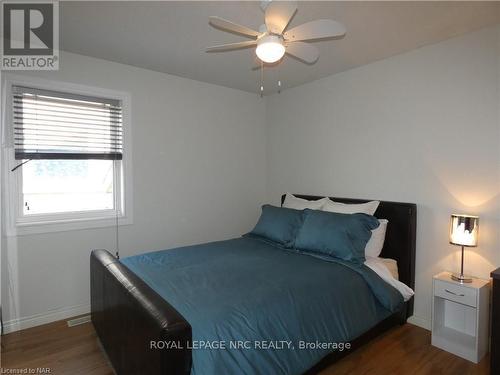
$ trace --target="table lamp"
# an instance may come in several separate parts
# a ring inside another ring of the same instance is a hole
[[[454,273],[451,277],[452,279],[461,283],[468,283],[472,282],[472,277],[464,275],[464,247],[476,247],[478,243],[478,234],[479,218],[476,216],[451,214],[450,235],[450,244],[459,245],[462,247],[461,258],[461,267],[460,274]]]

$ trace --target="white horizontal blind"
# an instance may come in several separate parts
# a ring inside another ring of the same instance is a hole
[[[123,149],[122,108],[120,100],[93,97],[53,91],[17,86],[13,86],[13,116],[15,159],[98,159],[121,160]]]

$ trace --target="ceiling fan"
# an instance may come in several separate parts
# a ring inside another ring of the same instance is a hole
[[[319,57],[319,50],[315,46],[304,42],[319,39],[341,37],[345,35],[347,29],[340,23],[332,20],[322,19],[309,22],[293,28],[285,32],[288,25],[297,10],[297,1],[264,1],[262,7],[265,12],[265,24],[261,25],[258,32],[249,28],[215,16],[209,17],[209,23],[214,27],[250,38],[252,40],[207,47],[206,52],[222,52],[256,46],[256,56],[264,63],[272,64],[278,62],[286,53],[306,63],[311,64],[315,63]]]

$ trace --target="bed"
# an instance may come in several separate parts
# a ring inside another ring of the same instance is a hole
[[[403,324],[413,311],[413,298],[404,303],[398,299],[394,289],[384,287],[381,280],[369,272],[361,271],[341,262],[330,262],[280,249],[265,241],[249,237],[150,253],[118,260],[105,250],[94,250],[91,255],[91,298],[92,320],[101,343],[117,374],[190,374],[259,373],[315,373],[394,325]],[[390,223],[381,256],[397,260],[400,281],[414,288],[416,209],[414,204],[382,201],[375,213],[375,217],[388,219]],[[351,350],[332,350],[332,346],[304,348],[297,346],[315,342],[350,343]],[[366,200],[331,198],[341,203],[362,203]],[[327,285],[338,285],[329,293],[323,293]],[[298,195],[302,199],[316,200],[321,197]],[[225,351],[213,346],[226,345]],[[250,345],[238,348],[230,345]],[[347,281],[349,288],[340,286]]]

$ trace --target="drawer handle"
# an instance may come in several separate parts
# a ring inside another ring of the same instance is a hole
[[[466,295],[464,294],[462,294],[456,293],[447,289],[445,289],[446,292],[451,294],[454,295],[462,297]]]

